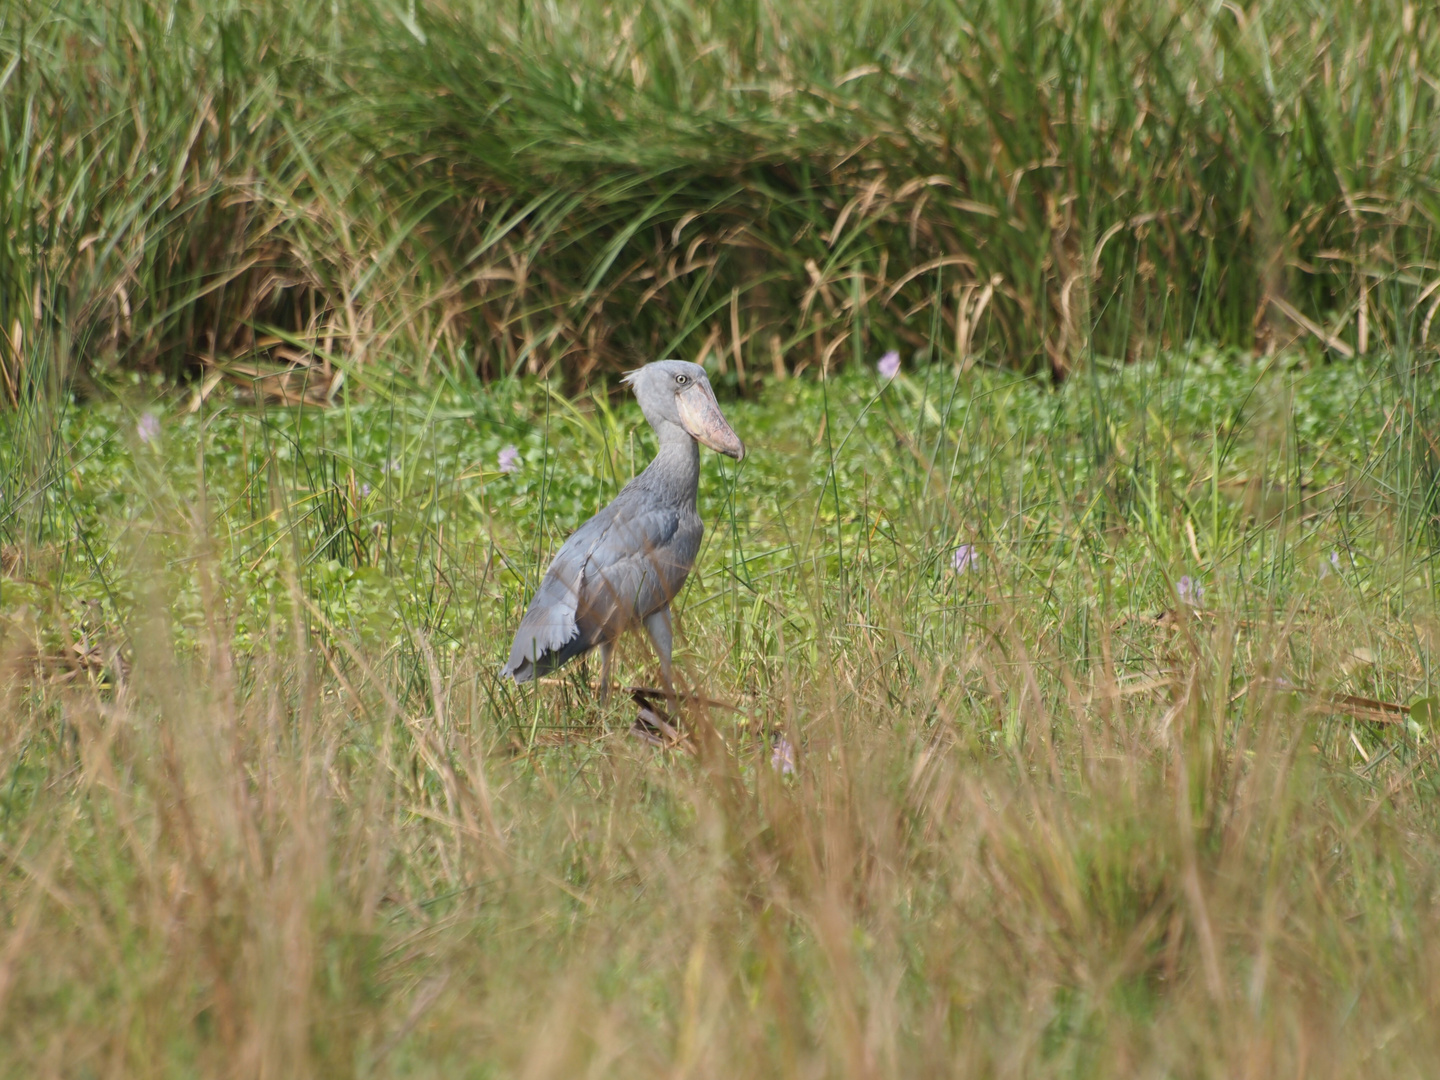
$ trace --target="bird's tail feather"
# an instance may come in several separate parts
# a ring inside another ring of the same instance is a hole
[[[590,651],[598,644],[598,640],[592,640],[586,635],[578,634],[559,648],[541,651],[536,659],[526,654],[517,661],[513,659],[501,673],[512,676],[516,683],[524,683],[557,670],[571,660]]]

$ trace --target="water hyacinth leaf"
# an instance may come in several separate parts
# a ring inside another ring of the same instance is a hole
[[[1418,699],[1409,704],[1410,719],[1425,729],[1434,730],[1440,717],[1440,698],[1431,696]]]

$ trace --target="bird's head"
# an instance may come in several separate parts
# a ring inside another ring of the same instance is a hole
[[[679,360],[663,360],[648,364],[625,375],[623,381],[632,387],[647,419],[659,431],[662,422],[677,425],[695,439],[715,451],[741,461],[745,453],[744,445],[722,415],[704,369],[696,364]]]

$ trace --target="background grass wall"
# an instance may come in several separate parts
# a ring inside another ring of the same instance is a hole
[[[1254,4],[940,1],[513,3],[356,0],[230,3],[17,0],[0,13],[0,326],[5,330],[3,393],[16,401],[24,383],[70,371],[225,369],[293,395],[328,395],[339,369],[376,364],[422,375],[436,364],[482,372],[559,371],[572,381],[660,355],[712,356],[713,365],[745,375],[832,366],[886,348],[1068,373],[1092,354],[1129,358],[1192,340],[1264,349],[1303,333],[1340,352],[1419,345],[1434,336],[1438,193],[1440,30],[1433,5],[1321,0]],[[25,371],[26,341],[45,359]]]

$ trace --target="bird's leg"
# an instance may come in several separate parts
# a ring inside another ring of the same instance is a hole
[[[673,636],[670,610],[667,604],[645,618],[644,624],[654,646],[660,662],[662,679],[670,708],[674,712],[677,704],[671,675],[672,669],[672,644]]]
[[[600,702],[602,706],[608,703],[610,688],[610,681],[611,664],[614,648],[614,643],[610,641],[603,641],[599,646],[601,657],[600,688]]]

